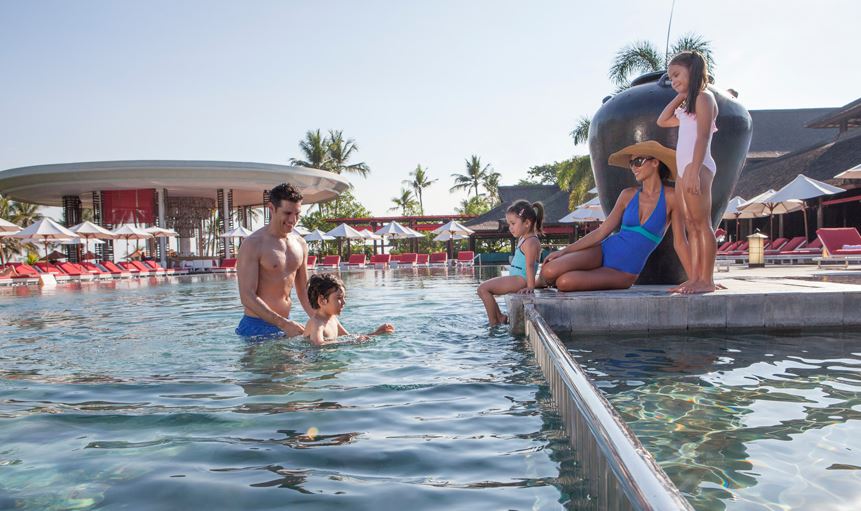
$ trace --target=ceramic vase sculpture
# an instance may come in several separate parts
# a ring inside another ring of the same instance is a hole
[[[632,144],[648,140],[655,140],[668,147],[676,149],[679,128],[659,128],[655,122],[666,105],[677,95],[664,72],[654,72],[639,76],[629,89],[608,98],[592,118],[589,133],[589,146],[593,171],[602,207],[605,213],[610,213],[622,189],[638,185],[631,172],[608,164],[609,155]],[[752,135],[752,122],[748,111],[733,96],[710,85],[709,89],[714,95],[718,106],[717,131],[713,136],[711,150],[718,170],[712,186],[712,227],[717,227],[742,170]],[[686,276],[673,248],[672,232],[670,228],[664,239],[649,258],[636,284],[676,284],[684,281]]]

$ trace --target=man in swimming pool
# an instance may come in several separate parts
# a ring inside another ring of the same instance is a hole
[[[303,334],[305,327],[289,318],[292,303],[290,295],[294,285],[301,305],[310,316],[312,312],[307,294],[307,245],[304,239],[292,231],[299,219],[302,197],[301,193],[290,184],[284,183],[270,190],[268,207],[272,217],[268,224],[243,240],[236,267],[241,302],[244,307],[244,315],[235,333],[244,337],[294,336]]]

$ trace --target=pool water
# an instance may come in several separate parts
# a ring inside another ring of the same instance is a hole
[[[398,332],[364,343],[314,349],[297,340],[242,341],[232,333],[241,315],[235,278],[218,276],[66,285],[53,290],[22,288],[0,290],[0,509],[285,509],[471,509],[586,509],[593,507],[538,368],[525,344],[502,329],[489,330],[475,288],[480,280],[494,275],[480,270],[408,269],[395,271],[365,270],[343,274],[348,291],[343,323],[354,333],[369,332],[383,322],[394,322]]]
[[[690,335],[621,336],[566,339],[569,352],[578,360],[694,507],[700,510],[861,510],[861,333],[837,332],[763,334],[714,332]]]

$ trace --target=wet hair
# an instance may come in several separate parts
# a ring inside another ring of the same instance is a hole
[[[310,277],[308,284],[308,298],[313,309],[319,309],[319,298],[325,298],[334,291],[346,289],[345,288],[342,280],[333,274],[329,273],[323,273],[321,274],[315,274]]]
[[[303,195],[292,185],[288,183],[283,183],[273,188],[269,191],[269,201],[276,209],[281,206],[281,201],[299,202],[303,199]]]
[[[669,66],[676,65],[682,66],[688,68],[689,77],[688,94],[686,100],[686,105],[685,109],[687,113],[695,113],[695,104],[699,93],[706,89],[709,78],[705,58],[699,53],[695,51],[685,51],[677,54],[669,61]]]
[[[516,215],[522,220],[528,220],[532,222],[533,227],[538,235],[543,235],[542,227],[544,214],[544,205],[540,202],[530,203],[526,200],[520,199],[507,208],[506,213],[510,213]]]

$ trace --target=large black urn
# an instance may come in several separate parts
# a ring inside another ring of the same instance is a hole
[[[602,207],[606,214],[610,212],[623,188],[638,185],[631,172],[608,164],[609,155],[629,145],[646,140],[655,140],[670,148],[677,147],[678,128],[665,129],[657,126],[656,121],[661,111],[676,95],[663,71],[643,75],[632,82],[632,87],[607,99],[592,119],[589,132],[589,146],[593,171]],[[716,122],[718,129],[712,139],[712,154],[717,166],[717,172],[712,189],[712,217],[714,228],[718,225],[740,174],[749,146],[753,127],[749,113],[735,98],[709,85],[709,90],[714,93],[719,112]],[[674,253],[671,230],[650,257],[637,283],[642,284],[675,284],[686,280],[685,272]]]

